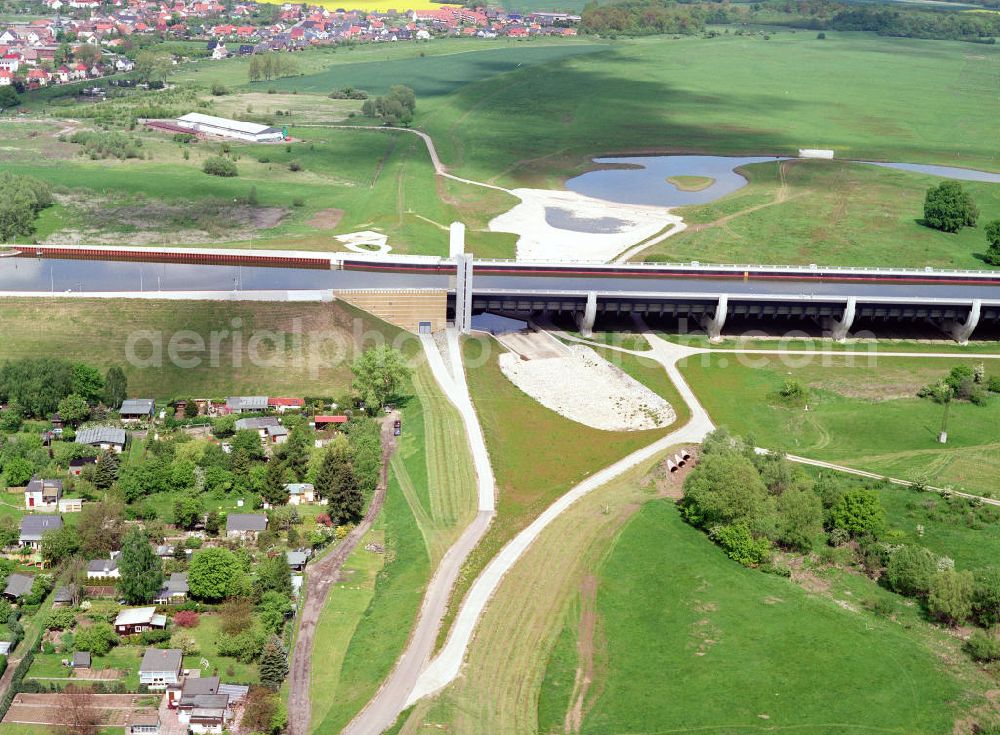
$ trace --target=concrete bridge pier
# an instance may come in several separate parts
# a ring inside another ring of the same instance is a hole
[[[709,337],[710,341],[716,342],[721,340],[721,331],[725,324],[728,310],[728,295],[720,295],[716,308],[715,313],[711,316],[707,314],[702,318],[702,325]]]
[[[950,321],[944,325],[946,330],[960,345],[966,345],[973,332],[980,322],[982,303],[981,299],[976,299],[971,303],[969,313],[964,322],[960,322],[956,320]]]
[[[597,297],[596,292],[588,292],[587,299],[584,311],[577,313],[577,322],[579,331],[582,337],[589,338],[593,336],[593,328],[596,320],[597,306]]]
[[[825,328],[830,332],[833,339],[839,342],[845,341],[853,324],[856,315],[857,297],[849,297],[846,303],[843,315],[839,319],[835,317],[829,317],[826,321]]]

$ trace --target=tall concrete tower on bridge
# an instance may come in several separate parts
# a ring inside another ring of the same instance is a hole
[[[456,295],[455,306],[455,325],[461,334],[469,334],[471,330],[473,273],[473,259],[472,254],[465,253],[465,227],[463,223],[453,222],[450,227],[450,256],[455,260],[456,268],[455,291]]]

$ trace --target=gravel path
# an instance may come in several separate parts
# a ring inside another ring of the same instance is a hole
[[[417,622],[407,646],[390,675],[372,700],[344,730],[342,735],[378,735],[391,725],[413,697],[414,686],[420,679],[434,649],[440,627],[454,584],[469,553],[473,550],[487,530],[494,517],[494,480],[483,435],[472,404],[460,359],[461,353],[457,332],[453,328],[446,333],[444,349],[431,335],[420,335],[431,372],[445,394],[458,409],[463,419],[477,475],[478,501],[479,512],[460,537],[444,556],[428,585]]]

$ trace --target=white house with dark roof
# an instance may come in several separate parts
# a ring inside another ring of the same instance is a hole
[[[105,450],[110,449],[119,453],[123,451],[127,439],[127,435],[124,429],[104,426],[106,427],[90,427],[79,429],[75,437],[75,443],[92,446]]]
[[[155,407],[153,399],[128,399],[124,401],[119,409],[119,415],[122,421],[127,421],[129,422],[153,420]]]
[[[63,485],[62,480],[43,479],[36,475],[29,482],[24,491],[26,510],[53,511],[58,509],[59,501],[62,495]]]
[[[181,680],[183,657],[182,651],[177,649],[167,649],[147,648],[139,668],[140,684],[147,686],[151,690],[162,690],[170,686],[179,684]]]
[[[87,571],[87,579],[120,578],[120,573],[117,559],[96,559],[88,562]]]
[[[172,573],[153,601],[157,604],[177,604],[183,602],[187,597],[189,589],[188,582],[188,576],[186,572],[177,572]]]
[[[58,515],[30,515],[21,518],[19,541],[20,547],[28,547],[34,550],[39,550],[43,534],[48,531],[60,530],[63,526],[63,518]]]
[[[227,516],[226,525],[226,534],[228,538],[239,538],[256,540],[259,533],[267,529],[268,521],[267,516],[263,514],[251,514],[231,513]]]

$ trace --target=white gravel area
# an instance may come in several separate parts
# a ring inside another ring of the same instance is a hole
[[[667,401],[586,346],[572,345],[565,356],[540,359],[523,360],[515,353],[504,353],[499,358],[500,369],[517,387],[546,407],[570,419],[594,428],[611,431],[635,431],[653,429],[671,424],[676,418],[673,408]]]
[[[679,225],[683,220],[662,207],[622,204],[589,197],[573,192],[519,188],[509,192],[522,200],[514,208],[490,221],[489,226],[490,231],[511,232],[518,235],[517,260],[545,260],[551,262],[608,261],[640,242],[653,236],[670,225]],[[546,209],[560,210],[572,216],[577,229],[562,229],[549,224],[546,217]],[[615,221],[615,231],[586,231],[588,221],[593,222],[595,230],[608,230],[606,223],[611,220]]]

